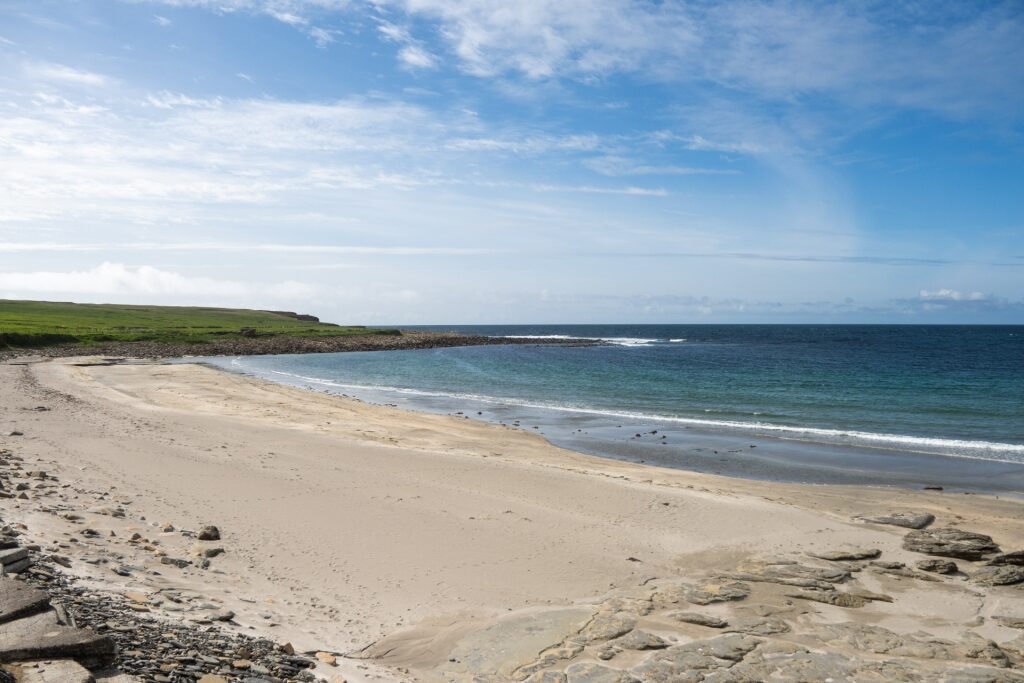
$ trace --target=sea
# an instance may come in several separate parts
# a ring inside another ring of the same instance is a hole
[[[818,484],[871,484],[1024,495],[1024,326],[824,325],[501,325],[407,327],[494,336],[532,338],[537,344],[478,346],[418,350],[208,358],[202,360],[222,368],[288,384],[360,398],[365,401],[506,424],[542,434],[556,445],[610,458],[730,476]],[[599,345],[550,344],[566,340],[605,341]]]

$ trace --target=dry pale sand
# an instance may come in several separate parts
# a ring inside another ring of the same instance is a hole
[[[216,523],[228,553],[214,561],[214,570],[159,579],[204,590],[235,610],[239,624],[304,647],[352,654],[342,665],[350,681],[376,676],[455,681],[475,667],[493,667],[503,657],[514,663],[549,646],[550,632],[503,649],[487,661],[453,656],[497,623],[552,614],[551,631],[579,629],[576,608],[670,580],[697,580],[754,558],[853,546],[881,548],[885,559],[911,562],[922,557],[899,548],[905,530],[850,522],[852,514],[903,509],[932,511],[943,523],[991,534],[1007,551],[1024,547],[1024,505],[983,496],[873,488],[799,486],[737,480],[606,460],[556,448],[532,433],[455,417],[420,414],[273,384],[196,365],[76,365],[75,358],[0,367],[0,435],[14,428],[25,434],[0,443],[43,464],[82,491],[116,488],[113,497],[131,507],[128,521],[95,517],[92,526],[165,523],[188,529]],[[876,602],[857,612],[824,605],[818,616],[822,623],[857,618],[907,633],[931,622],[934,634],[955,637],[961,622],[989,613],[1021,608],[1021,590],[990,598],[952,592],[939,600],[929,585],[878,577],[869,587],[906,596],[892,604]],[[164,552],[187,552],[187,542],[164,533]],[[352,663],[372,654],[391,674]],[[986,637],[1006,640],[1012,633],[993,626],[981,629]],[[46,517],[24,504],[22,516]]]

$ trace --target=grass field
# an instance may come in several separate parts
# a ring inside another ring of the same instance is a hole
[[[373,333],[397,333],[396,331],[342,326],[302,320],[273,312],[241,309],[191,307],[147,306],[30,301],[0,300],[0,347],[37,347],[69,343],[87,345],[118,341],[154,341],[172,343],[194,344],[234,337],[272,336],[313,337],[355,335]]]

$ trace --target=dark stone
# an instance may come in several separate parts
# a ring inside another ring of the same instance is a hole
[[[1024,566],[1024,550],[1018,550],[991,558],[988,563],[990,565],[1001,565]]]
[[[951,557],[968,560],[978,560],[983,559],[984,555],[999,552],[999,547],[995,544],[990,536],[953,528],[940,528],[936,529],[910,531],[904,539],[903,547],[907,550],[933,555]]]
[[[915,566],[920,570],[933,573],[942,574],[955,574],[958,570],[958,566],[953,562],[948,560],[934,559],[925,559],[917,562]]]

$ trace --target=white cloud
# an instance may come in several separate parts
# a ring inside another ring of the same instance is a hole
[[[983,301],[989,298],[984,293],[976,291],[972,292],[962,292],[955,290],[946,288],[942,288],[937,290],[920,290],[919,297],[922,301],[937,302]]]
[[[70,67],[65,65],[45,62],[33,62],[25,65],[25,72],[30,79],[78,86],[103,87],[111,83],[111,79],[103,75]]]
[[[452,256],[467,256],[500,253],[492,249],[453,247],[389,246],[371,246],[312,244],[274,244],[206,242],[184,243],[71,243],[46,242],[0,242],[0,253],[63,252],[151,252],[264,253],[372,255],[422,256],[429,255]]]
[[[436,57],[421,47],[414,45],[407,45],[399,50],[398,57],[401,63],[408,67],[422,69],[427,69],[436,67]]]
[[[173,23],[173,21],[166,17],[159,15],[154,15],[154,22],[158,25],[165,28],[171,26]]]
[[[78,297],[82,295],[168,297],[185,300],[207,299],[226,300],[270,298],[279,299],[299,299],[316,294],[316,288],[299,282],[257,283],[201,277],[192,277],[146,265],[133,267],[117,263],[105,262],[89,270],[66,271],[0,272],[0,292],[5,292],[5,296],[46,295],[65,295]]]
[[[323,46],[334,36],[323,22],[369,11],[381,16],[379,30],[384,38],[403,45],[397,56],[404,65],[419,68],[436,65],[435,36],[439,37],[465,71],[483,77],[572,78],[591,83],[618,73],[637,73],[658,81],[722,86],[727,90],[792,105],[802,95],[821,94],[852,104],[921,108],[953,116],[1015,116],[1024,97],[1024,72],[1011,66],[1024,61],[1024,16],[1013,2],[926,8],[913,4],[780,2],[756,1],[710,3],[644,2],[621,0],[374,0],[359,3],[343,0],[152,0],[165,5],[199,7],[220,13],[241,12],[260,13],[302,30]]]

